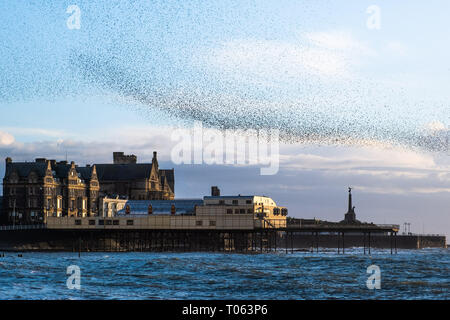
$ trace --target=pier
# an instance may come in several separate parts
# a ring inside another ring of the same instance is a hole
[[[364,254],[371,253],[371,238],[373,234],[388,234],[390,238],[390,250],[391,254],[398,252],[397,243],[397,234],[401,226],[397,225],[373,225],[369,224],[353,225],[342,225],[338,224],[326,225],[305,225],[289,224],[282,230],[285,232],[286,252],[289,252],[289,244],[292,253],[294,250],[294,241],[293,241],[295,234],[301,234],[310,233],[311,245],[311,251],[319,252],[320,237],[323,233],[327,235],[328,240],[335,238],[337,246],[337,252],[344,254],[346,246],[345,236],[349,234],[358,235],[362,237],[363,241],[363,250]]]
[[[45,226],[31,227],[20,226],[0,228],[0,251],[61,251],[84,252],[189,252],[193,251],[222,252],[257,253],[278,252],[293,253],[297,251],[319,252],[321,249],[329,251],[330,248],[341,254],[345,254],[347,247],[363,247],[364,254],[369,254],[374,247],[387,249],[394,255],[398,250],[398,226],[377,225],[357,226],[336,226],[288,225],[284,227],[275,227],[268,228],[263,223],[262,227],[243,229],[193,229],[181,228],[177,229],[163,228],[118,228],[112,225],[105,225],[100,228],[65,228],[53,229]],[[420,236],[401,236],[401,248],[418,249]],[[445,246],[445,237],[434,236],[427,238],[428,244],[438,247]]]

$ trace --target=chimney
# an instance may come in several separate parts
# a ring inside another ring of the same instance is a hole
[[[155,150],[153,153],[153,160],[157,160],[157,153]]]
[[[211,196],[218,196],[216,197],[220,196],[220,189],[216,186],[212,186],[211,189]]]
[[[8,157],[5,159],[6,164],[12,163],[12,158]]]

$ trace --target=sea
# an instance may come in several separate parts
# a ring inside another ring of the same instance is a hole
[[[277,252],[253,254],[192,252],[186,253],[152,253],[148,252],[118,253],[79,253],[10,252],[0,253],[0,300],[187,300],[282,300],[371,299],[390,300],[417,299],[450,300],[450,254],[448,249],[398,250],[398,254],[391,255],[389,250],[373,250],[370,255],[364,255],[361,248],[347,249],[344,255],[331,250],[317,253],[305,252],[286,253],[282,251]]]

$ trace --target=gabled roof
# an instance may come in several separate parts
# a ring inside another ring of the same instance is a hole
[[[9,177],[12,172],[17,172],[20,178],[27,178],[31,172],[35,172],[40,178],[45,177],[47,169],[48,163],[46,162],[15,162],[11,163],[7,163],[6,168],[5,177]],[[66,179],[68,175],[72,165],[64,162],[60,162],[58,163],[52,163],[52,169],[54,178]],[[75,168],[81,179],[86,180],[90,180],[92,175],[93,167],[77,167]]]
[[[169,169],[171,170],[160,170],[160,172],[161,176],[165,177],[167,182],[169,186],[173,193],[174,191],[175,193],[174,183],[175,185],[174,173],[174,169]]]
[[[149,178],[151,173],[152,168],[152,164],[96,164],[97,176],[100,181],[111,181],[132,180]]]
[[[71,167],[71,165],[64,163],[58,163],[51,168],[56,172],[56,177],[64,179],[65,177],[66,179],[68,175]]]
[[[93,171],[93,167],[77,167],[76,170],[80,175],[80,178],[87,181],[91,180]]]
[[[32,171],[36,172],[39,177],[44,177],[46,173],[47,165],[46,163],[24,162],[16,162],[14,163],[7,163],[6,168],[5,177],[9,177],[14,171],[20,176],[18,177],[25,178],[29,176],[29,175]]]

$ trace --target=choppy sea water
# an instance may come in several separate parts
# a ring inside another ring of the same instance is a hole
[[[24,253],[22,258],[16,253],[5,253],[5,257],[0,258],[0,299],[224,299],[409,299],[450,299],[450,252],[445,249],[400,250],[396,256],[385,250],[374,250],[371,255],[364,256],[360,249],[349,249],[344,256],[332,251],[319,253],[299,252],[291,254],[280,253],[254,254],[202,253],[82,253],[81,258],[75,253]],[[70,290],[67,286],[67,266],[79,265],[81,273],[81,290]],[[378,265],[381,271],[381,289],[368,290],[366,283],[369,276],[366,269],[371,265]]]

